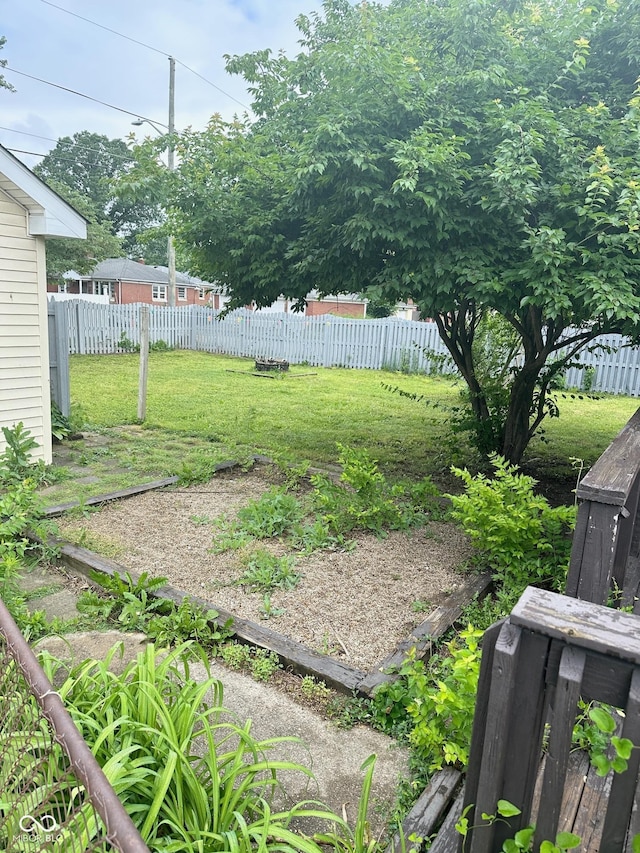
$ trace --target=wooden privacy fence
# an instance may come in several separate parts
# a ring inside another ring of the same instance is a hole
[[[581,783],[569,772],[573,730],[578,712],[578,699],[602,702],[624,710],[621,735],[640,745],[640,639],[637,616],[557,594],[528,587],[506,622],[494,626],[485,635],[472,743],[464,800],[471,829],[465,845],[465,853],[490,853],[501,848],[503,841],[525,826],[535,823],[534,851],[543,840],[554,840],[559,827],[582,837],[582,850],[622,853],[639,830],[639,815],[633,808],[637,786],[640,750],[633,749],[627,771],[613,775],[608,793],[604,786],[589,808],[576,808],[567,814],[571,801],[575,802],[575,785]],[[483,826],[482,813],[494,814],[499,799],[506,799],[522,810],[520,816]],[[544,739],[546,743],[544,761],[539,764]]]
[[[640,408],[582,480],[577,489],[577,497],[581,501],[573,540],[571,560],[566,589],[567,595],[602,604],[609,602],[615,606],[632,607],[635,613],[640,613],[640,527],[639,522],[640,468]]]
[[[151,344],[164,342],[168,347],[204,351],[242,357],[283,359],[293,364],[307,363],[316,366],[399,370],[405,372],[454,372],[452,362],[440,337],[435,323],[410,321],[391,318],[365,320],[324,315],[310,316],[281,313],[261,313],[240,309],[219,320],[219,312],[200,306],[170,307],[153,305],[149,307]],[[140,343],[140,305],[105,305],[79,300],[49,302],[49,314],[54,314],[66,347],[71,354],[107,354],[130,351]],[[597,339],[604,349],[580,353],[580,366],[567,370],[565,380],[567,387],[582,388],[588,385],[591,390],[640,396],[640,349],[630,348],[627,340],[618,335],[607,335]],[[68,328],[68,342],[64,335],[63,328]]]

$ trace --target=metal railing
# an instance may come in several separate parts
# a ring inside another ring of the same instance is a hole
[[[0,849],[17,853],[111,853],[150,853],[146,845],[14,621],[4,603],[0,601]]]

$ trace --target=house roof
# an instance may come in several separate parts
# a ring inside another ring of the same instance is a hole
[[[60,237],[86,239],[86,219],[41,180],[35,174],[0,144],[0,190],[28,211],[28,227],[30,236]]]
[[[125,258],[110,258],[99,262],[89,274],[80,276],[74,272],[73,276],[86,281],[118,281],[155,284],[168,284],[168,271],[167,267],[148,265]],[[212,286],[207,283],[181,272],[176,272],[176,282],[180,285],[195,287]],[[71,278],[73,274],[68,274],[64,277]]]

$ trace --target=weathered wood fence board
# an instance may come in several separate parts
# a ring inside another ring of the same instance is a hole
[[[494,815],[498,799],[506,799],[521,809],[521,814],[508,820],[471,829],[466,845],[466,853],[491,853],[518,830],[532,823],[536,823],[535,850],[543,840],[554,839],[559,827],[561,806],[571,785],[570,763],[571,735],[578,711],[578,699],[603,702],[623,709],[622,736],[637,740],[640,730],[640,645],[636,615],[529,587],[508,618],[485,635],[475,723],[464,799],[470,825],[483,823],[473,817],[484,812]],[[623,853],[629,836],[640,758],[633,754],[627,771],[613,779],[609,796],[605,787],[596,785],[589,838],[583,838],[582,849]],[[545,731],[549,730],[539,800],[534,809],[534,795]]]
[[[640,526],[638,522],[640,487],[640,408],[584,477],[577,490],[577,497],[581,501],[573,541],[571,560],[566,589],[567,595],[603,604],[617,593],[616,605],[625,607],[632,606],[640,613],[638,598],[640,582]]]

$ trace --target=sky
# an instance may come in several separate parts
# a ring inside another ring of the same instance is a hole
[[[241,78],[225,73],[224,54],[236,55],[268,48],[275,52],[282,49],[291,57],[300,51],[296,16],[321,10],[321,0],[54,0],[0,0],[0,35],[7,39],[0,58],[8,63],[0,72],[17,91],[0,90],[0,142],[32,168],[42,158],[24,152],[48,153],[59,138],[85,130],[124,140],[130,133],[155,135],[149,123],[137,128],[130,123],[140,116],[152,121],[162,130],[168,122],[169,98],[169,55],[176,59],[175,126],[178,131],[188,126],[203,130],[212,114],[219,113],[227,120],[248,110],[251,101]],[[23,75],[29,75],[91,97],[94,101]]]

